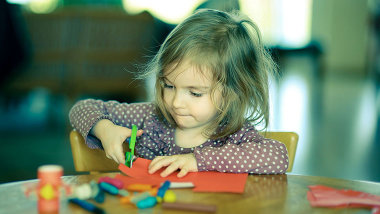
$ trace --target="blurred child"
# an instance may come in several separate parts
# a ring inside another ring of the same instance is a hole
[[[77,102],[70,112],[70,121],[74,128],[81,133],[90,148],[103,148],[107,157],[119,163],[125,162],[122,145],[131,134],[132,123],[139,127],[135,151],[139,157],[153,160],[149,166],[149,173],[153,173],[160,169],[165,168],[160,175],[164,177],[179,169],[178,177],[182,177],[189,172],[208,171],[265,174],[285,173],[288,166],[287,150],[284,144],[261,136],[254,126],[262,122],[267,124],[269,115],[268,99],[268,75],[275,70],[274,64],[263,46],[257,26],[248,18],[237,12],[230,13],[206,9],[196,12],[176,27],[168,36],[148,66],[145,75],[152,74],[156,75],[155,101],[151,103],[123,103],[90,99]]]

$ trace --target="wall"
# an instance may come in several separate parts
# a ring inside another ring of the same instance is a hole
[[[352,73],[365,74],[366,70],[368,43],[368,18],[369,12],[367,0],[313,0],[312,23],[312,39],[320,42],[325,53],[323,60],[324,60],[324,65],[327,73],[336,72],[348,72]]]

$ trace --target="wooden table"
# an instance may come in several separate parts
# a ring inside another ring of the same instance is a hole
[[[310,206],[306,196],[308,189],[307,185],[324,185],[340,189],[344,188],[367,192],[373,194],[380,195],[380,183],[346,180],[322,177],[289,174],[287,175],[249,175],[246,185],[244,194],[218,193],[195,193],[188,189],[174,190],[177,196],[177,201],[210,204],[218,205],[217,213],[235,214],[246,213],[331,213],[371,213],[371,210],[361,209],[345,208],[341,209],[323,208],[314,208]],[[13,213],[38,213],[36,200],[26,198],[22,190],[23,186],[39,182],[36,180],[27,180],[29,181],[13,182],[0,185],[0,213],[12,214]],[[120,204],[117,196],[107,195],[105,203],[97,205],[105,209],[106,213],[180,213],[179,211],[163,210],[159,204],[153,208],[149,209],[140,210],[131,205]],[[64,182],[68,184],[81,184],[103,176],[109,176],[113,177],[116,173],[109,173],[105,174],[70,176],[63,176]],[[67,200],[61,198],[61,204],[60,213],[74,213],[83,214],[88,212],[74,205],[67,203]],[[193,212],[182,212],[185,213],[195,213]]]

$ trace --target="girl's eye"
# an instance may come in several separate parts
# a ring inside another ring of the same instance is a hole
[[[190,92],[192,96],[196,97],[200,97],[204,94],[200,93]]]
[[[166,84],[168,83],[164,83],[164,88],[166,88],[170,89],[175,88],[171,85]]]

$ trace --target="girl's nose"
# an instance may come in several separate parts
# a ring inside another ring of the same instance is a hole
[[[184,106],[184,101],[181,95],[179,94],[181,93],[176,92],[173,98],[173,107],[178,108],[180,108]]]

